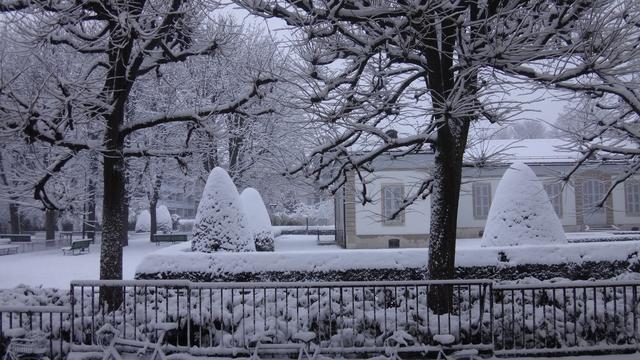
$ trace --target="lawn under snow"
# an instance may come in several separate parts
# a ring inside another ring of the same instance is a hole
[[[335,245],[318,245],[317,235],[284,235],[276,238],[275,245],[276,253],[243,253],[239,262],[239,254],[222,254],[220,266],[225,266],[229,272],[253,269],[268,269],[283,270],[303,266],[309,269],[332,269],[346,263],[355,266],[373,267],[383,265],[394,268],[426,264],[426,249],[343,250]],[[71,280],[99,279],[99,245],[91,245],[91,253],[75,256],[64,256],[59,249],[0,256],[0,288],[11,288],[20,284],[67,289]],[[640,241],[623,241],[612,243],[593,243],[561,245],[549,247],[516,247],[506,248],[511,264],[532,261],[536,263],[557,263],[568,259],[573,261],[624,259],[631,252],[640,250]],[[133,279],[137,268],[147,271],[161,269],[187,262],[191,263],[190,268],[201,269],[210,265],[208,259],[200,264],[193,263],[192,254],[178,251],[187,244],[179,244],[172,247],[165,245],[157,246],[149,242],[147,233],[129,233],[129,246],[124,249],[124,279]],[[458,245],[457,263],[470,265],[484,263],[489,259],[494,262],[496,249],[480,248],[480,239],[459,239]],[[587,235],[583,234],[567,234],[570,241]],[[321,234],[320,241],[330,240],[333,236]],[[616,238],[608,234],[596,234],[600,238]],[[203,258],[207,258],[207,254],[200,254]],[[156,251],[155,256],[148,256]]]
[[[23,253],[11,255],[0,256],[0,288],[11,288],[20,284],[68,289],[71,280],[91,280],[99,278],[99,268],[100,244],[91,245],[90,253],[74,256],[68,255],[64,256],[59,248],[43,251]],[[149,241],[149,233],[129,233],[129,246],[125,247],[123,258],[125,279],[133,279],[138,265],[147,255],[169,245],[157,246]],[[276,238],[276,251],[321,250],[331,248],[337,250],[337,246],[317,246],[317,236],[311,235],[287,235]]]

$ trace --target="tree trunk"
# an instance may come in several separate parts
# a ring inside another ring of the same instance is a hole
[[[149,202],[150,224],[150,242],[154,242],[154,237],[157,232],[157,212],[156,210],[157,202],[154,198]]]
[[[19,209],[19,205],[14,203],[10,203],[9,205],[10,223],[10,233],[14,234],[18,234],[21,232],[20,223]]]
[[[124,208],[126,205],[124,159],[118,156],[104,156],[104,184],[103,217],[100,268],[100,279],[122,279],[122,244],[127,235],[127,213]],[[102,287],[100,291],[100,300],[102,304],[106,304],[107,309],[114,310],[118,308],[122,302],[122,289],[118,287]]]
[[[449,133],[448,139],[443,139],[442,145],[438,147],[435,155],[434,174],[434,185],[431,197],[431,216],[428,271],[429,279],[436,280],[453,279],[455,274],[455,255],[457,218],[462,168],[462,155],[464,151],[464,145],[458,144]],[[430,289],[428,298],[429,306],[435,313],[440,314],[449,312],[453,303],[453,290],[451,286],[434,286]]]
[[[45,211],[45,239],[48,240],[55,240],[55,235],[57,216],[56,212],[57,211],[48,209],[46,210]]]

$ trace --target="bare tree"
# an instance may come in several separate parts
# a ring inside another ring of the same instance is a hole
[[[570,105],[556,124],[556,128],[568,139],[567,149],[581,152],[582,156],[573,168],[564,175],[565,182],[585,163],[595,161],[617,161],[625,164],[625,170],[613,179],[611,186],[596,206],[602,206],[615,187],[640,171],[640,49],[640,3],[631,0],[597,2],[598,8],[580,19],[580,25],[572,32],[564,35],[572,46],[565,56],[533,64],[497,64],[499,68],[516,77],[532,80],[548,88],[558,91],[577,93],[580,97]]]
[[[430,279],[449,279],[454,276],[455,238],[462,162],[471,123],[483,117],[493,121],[500,121],[502,113],[511,109],[499,107],[500,79],[493,71],[561,56],[573,47],[565,39],[578,26],[577,19],[594,6],[591,1],[448,1],[438,0],[414,2],[398,1],[351,2],[266,0],[237,0],[247,8],[258,15],[282,18],[290,25],[302,30],[304,47],[302,52],[301,79],[312,78],[300,86],[306,94],[308,108],[329,135],[325,143],[309,153],[298,167],[290,168],[291,172],[303,172],[320,180],[323,187],[335,191],[355,173],[358,179],[365,179],[371,160],[390,151],[396,157],[429,147],[435,152],[435,163],[430,175],[425,176],[417,191],[409,195],[401,208],[408,206],[413,200],[430,195],[432,204],[428,268]],[[451,306],[451,289],[433,287],[430,304],[437,312],[446,312]],[[389,136],[384,130],[399,126],[403,128],[398,138]],[[361,201],[366,202],[372,200],[362,180]]]
[[[139,80],[159,74],[167,67],[178,67],[192,57],[222,55],[237,29],[222,25],[204,25],[207,15],[216,9],[217,3],[209,1],[164,1],[142,0],[109,2],[95,1],[7,1],[0,2],[0,8],[10,36],[20,43],[21,51],[44,49],[46,56],[34,55],[39,67],[49,71],[35,92],[22,91],[20,84],[24,74],[19,71],[3,71],[0,98],[0,108],[5,119],[4,126],[11,129],[20,129],[30,141],[36,141],[61,150],[58,156],[50,162],[47,173],[40,177],[34,185],[34,197],[52,209],[57,208],[56,200],[48,192],[47,183],[80,153],[93,151],[101,158],[104,187],[100,279],[122,279],[122,244],[126,241],[128,212],[125,174],[126,158],[174,155],[182,149],[148,149],[127,141],[130,136],[141,130],[169,123],[199,123],[214,115],[229,114],[240,110],[253,97],[260,94],[260,87],[274,80],[257,70],[244,77],[250,79],[243,90],[224,100],[213,99],[188,107],[176,108],[130,119],[126,119],[126,107],[132,90]],[[101,291],[101,300],[116,308],[121,302],[121,293],[117,291]],[[54,65],[65,59],[71,64],[64,72]],[[98,135],[94,141],[87,135],[89,131]]]

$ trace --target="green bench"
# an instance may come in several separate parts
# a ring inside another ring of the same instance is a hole
[[[64,247],[60,249],[63,251],[63,255],[67,255],[65,254],[70,253],[73,255],[81,254],[85,252],[89,253],[91,241],[90,239],[85,239],[81,240],[73,241],[69,247]]]
[[[188,241],[188,235],[186,234],[155,234],[152,239],[152,242],[156,243],[157,246],[161,243],[166,242],[171,242],[171,243]]]
[[[27,234],[0,234],[0,238],[5,238],[10,239],[11,242],[31,242],[31,235]]]

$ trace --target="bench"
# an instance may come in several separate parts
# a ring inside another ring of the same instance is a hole
[[[0,238],[5,238],[10,239],[11,242],[31,242],[31,235],[27,234],[0,234]]]
[[[156,243],[156,245],[163,242],[171,242],[171,243],[188,241],[188,235],[186,234],[154,234],[152,242]]]
[[[73,241],[69,247],[64,247],[60,249],[63,251],[63,255],[67,255],[65,254],[70,253],[73,255],[82,254],[86,249],[86,253],[89,253],[91,241],[90,239],[85,239],[81,240]]]
[[[19,246],[15,245],[0,245],[0,255],[6,255],[13,254],[17,254]]]

